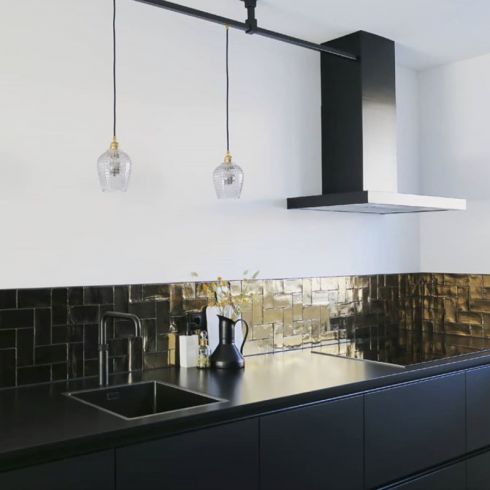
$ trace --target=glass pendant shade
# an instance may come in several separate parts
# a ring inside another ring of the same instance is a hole
[[[238,199],[240,198],[243,185],[244,173],[240,166],[239,166],[232,161],[231,155],[227,154],[225,157],[224,162],[215,169],[213,173],[213,179],[216,192],[218,199]]]
[[[108,151],[107,151],[100,156],[97,162],[99,179],[102,191],[108,192],[117,191],[127,191],[128,186],[131,173],[131,161],[128,155],[124,152],[120,150],[117,142],[113,141]]]

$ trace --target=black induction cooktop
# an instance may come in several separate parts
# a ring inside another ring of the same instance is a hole
[[[355,359],[392,364],[404,367],[416,365],[423,363],[448,359],[458,356],[462,356],[490,349],[490,339],[440,333],[436,333],[402,330],[389,335],[372,335],[353,338],[339,338],[319,347],[312,348],[312,352],[319,354],[331,355]]]

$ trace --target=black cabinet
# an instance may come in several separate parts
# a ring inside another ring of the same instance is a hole
[[[363,488],[363,396],[357,396],[261,417],[260,424],[261,490],[275,489],[288,490],[345,489],[354,490]]]
[[[111,450],[35,466],[4,473],[0,473],[0,489],[5,490],[91,490],[95,489],[114,490],[114,451]]]
[[[461,462],[428,474],[401,484],[388,487],[391,490],[464,490],[466,487],[466,472],[465,463]]]
[[[465,453],[465,372],[451,375],[438,377],[406,384],[365,394],[365,466],[366,488],[372,488],[388,482],[397,480],[444,462]]]
[[[467,437],[468,451],[472,451],[490,445],[490,366],[484,366],[486,367],[468,370],[466,374],[467,390],[466,394],[467,398]]]
[[[117,490],[151,489],[162,488],[176,490],[246,490],[257,489],[259,484],[258,419],[247,420],[195,431],[158,440],[116,449],[116,482]]]
[[[475,456],[467,460],[467,490],[488,490],[490,487],[490,451],[476,456]]]

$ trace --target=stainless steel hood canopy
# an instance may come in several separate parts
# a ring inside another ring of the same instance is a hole
[[[395,61],[395,47],[393,41],[363,31],[359,31],[324,44],[329,47],[352,53],[357,57],[356,61],[321,53],[322,99],[322,195],[288,198],[287,203],[288,209],[307,209],[327,211],[384,214],[457,210],[466,210],[466,200],[460,199],[397,193]]]

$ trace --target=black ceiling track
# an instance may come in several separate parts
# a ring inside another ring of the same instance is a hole
[[[348,52],[325,45],[314,43],[284,34],[258,27],[255,15],[256,0],[242,0],[245,4],[247,11],[247,22],[241,22],[200,10],[163,0],[134,0],[136,1],[182,14],[226,26],[243,31],[249,34],[254,34],[319,52],[328,54],[349,60],[356,61],[358,57]]]

